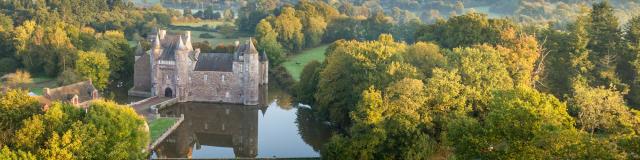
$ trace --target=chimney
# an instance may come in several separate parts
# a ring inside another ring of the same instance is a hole
[[[43,96],[49,98],[50,96],[50,89],[48,88],[44,88],[43,91]]]

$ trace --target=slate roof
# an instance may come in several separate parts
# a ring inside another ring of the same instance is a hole
[[[78,95],[79,100],[77,100],[81,103],[92,99],[92,93],[95,89],[93,85],[92,85],[90,81],[84,81],[60,87],[51,89],[49,89],[49,92],[46,98],[50,99],[52,101],[59,100],[63,101],[67,101],[72,99],[74,95]]]
[[[201,53],[198,58],[198,60],[195,67],[195,71],[211,71],[232,72],[233,70],[233,54],[225,53]]]

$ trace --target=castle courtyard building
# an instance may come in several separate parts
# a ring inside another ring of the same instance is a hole
[[[200,53],[200,49],[193,48],[191,41],[191,35],[188,30],[183,34],[167,34],[166,30],[158,30],[146,39],[151,43],[151,48],[144,52],[139,45],[135,58],[134,73],[134,86],[129,91],[129,95],[148,97],[156,96],[177,98],[177,102],[217,102],[250,105],[257,105],[260,96],[259,88],[268,83],[268,61],[266,55],[258,53],[251,39],[242,44],[236,42],[234,53]]]

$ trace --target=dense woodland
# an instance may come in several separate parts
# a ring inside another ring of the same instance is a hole
[[[235,0],[215,1],[203,0],[161,1],[173,7],[185,7],[182,13],[157,5],[140,8],[127,1],[80,0],[36,1],[0,1],[0,73],[10,73],[22,69],[33,74],[59,77],[59,82],[67,84],[83,79],[92,79],[100,90],[126,80],[132,76],[133,50],[127,42],[139,40],[156,27],[167,27],[176,19],[210,18],[212,11],[228,7],[236,9],[225,16],[236,14],[235,26],[226,26],[229,33],[255,36],[258,49],[266,53],[270,61],[272,79],[296,96],[297,101],[311,106],[310,112],[319,123],[328,122],[335,133],[320,151],[324,159],[516,159],[524,157],[532,159],[640,159],[640,28],[640,15],[634,15],[639,3],[633,1],[616,0],[606,1],[544,0],[531,1],[494,0],[322,0]],[[55,104],[45,112],[37,106],[37,101],[18,90],[11,90],[0,95],[0,159],[140,159],[147,135],[139,130],[144,121],[138,118],[133,111],[109,102],[97,102],[86,112],[64,104]],[[281,65],[289,56],[300,54],[303,50],[331,43],[325,54],[327,59],[306,64],[299,82],[294,81]],[[196,43],[197,48],[214,51],[208,43]],[[223,45],[214,50],[225,52],[233,49]],[[476,12],[474,8],[486,8],[490,14]],[[494,14],[513,15],[498,19]],[[192,14],[190,9],[205,9]],[[15,75],[25,75],[22,70]]]
[[[330,159],[426,159],[444,156],[465,159],[516,159],[523,156],[538,159],[640,159],[640,113],[636,106],[639,64],[637,35],[640,17],[635,17],[621,26],[610,3],[593,3],[592,8],[564,27],[543,27],[519,24],[507,19],[490,19],[486,15],[472,12],[428,25],[421,25],[415,34],[416,43],[406,43],[394,39],[392,35],[383,34],[376,40],[338,40],[326,51],[326,61],[307,64],[296,90],[298,99],[304,103],[311,104],[318,118],[331,122],[338,132],[321,151],[323,157]]]

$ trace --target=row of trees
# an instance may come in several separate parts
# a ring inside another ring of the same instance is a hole
[[[608,3],[594,4],[590,14],[583,18],[587,23],[577,21],[573,26],[584,26],[574,30],[532,29],[523,29],[507,20],[492,20],[481,14],[471,13],[423,27],[415,36],[421,41],[412,45],[395,42],[391,35],[382,35],[377,41],[338,41],[327,50],[327,58],[323,63],[315,62],[306,66],[296,91],[298,100],[311,105],[317,116],[334,124],[340,131],[320,152],[324,157],[346,159],[382,159],[389,158],[412,159],[426,159],[449,154],[462,159],[514,159],[525,157],[536,159],[634,159],[640,157],[640,111],[629,106],[631,100],[626,93],[625,85],[632,86],[636,81],[624,81],[626,73],[635,73],[633,62],[637,62],[637,53],[628,51],[625,46],[635,46],[632,39],[622,38],[623,32],[617,30],[617,22]],[[636,31],[626,29],[627,38]],[[568,83],[553,82],[561,78]],[[637,28],[632,22],[627,28]],[[635,74],[631,74],[629,79],[635,79]]]
[[[133,8],[128,2],[120,1],[82,1],[67,0],[63,1],[4,1],[0,3],[5,14],[0,14],[0,63],[0,73],[9,73],[20,68],[28,71],[36,75],[44,75],[50,77],[58,77],[58,81],[62,84],[68,84],[84,79],[93,79],[97,88],[104,89],[112,81],[116,82],[127,81],[125,77],[131,77],[133,64],[133,50],[128,43],[128,39],[140,39],[142,35],[148,33],[158,25],[169,24],[173,13],[159,6],[154,6],[144,10]],[[92,61],[82,60],[90,57]],[[84,4],[79,6],[74,4]]]
[[[402,41],[413,42],[413,33],[418,29],[421,24],[419,19],[414,15],[409,12],[401,10],[396,8],[389,17],[381,10],[366,16],[351,16],[347,13],[342,12],[330,5],[321,1],[299,1],[295,6],[285,5],[281,7],[277,7],[278,1],[258,1],[256,6],[261,7],[245,7],[237,22],[240,31],[247,32],[255,32],[258,43],[259,50],[267,52],[270,58],[270,62],[275,65],[283,61],[284,53],[298,53],[307,48],[315,47],[323,43],[332,42],[339,39],[373,40],[383,33],[391,33]]]
[[[19,90],[10,90],[0,96],[0,117],[1,121],[0,128],[0,159],[143,159],[148,155],[143,151],[148,143],[149,138],[144,119],[136,114],[134,110],[126,106],[118,105],[112,102],[100,101],[95,101],[86,109],[78,108],[68,104],[54,103],[46,110],[42,110],[41,104],[33,97],[28,96],[26,92]]]

